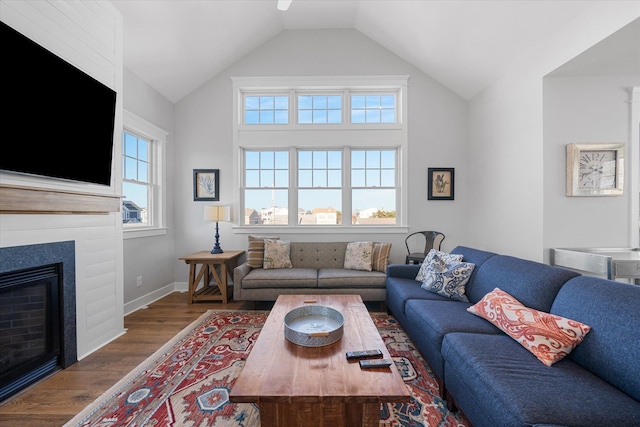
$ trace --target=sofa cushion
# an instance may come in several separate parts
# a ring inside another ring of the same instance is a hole
[[[428,253],[420,267],[420,269],[414,279],[422,283],[425,279],[428,271],[433,271],[440,272],[445,271],[450,264],[462,261],[463,255],[451,254],[433,249],[431,249]]]
[[[317,270],[304,268],[288,268],[286,269],[255,269],[250,271],[242,280],[242,288],[248,289],[265,288],[317,288]]]
[[[263,268],[264,250],[264,239],[278,240],[280,237],[256,236],[248,235],[247,265],[252,268]]]
[[[580,365],[599,376],[634,398],[640,402],[640,286],[593,277],[580,276],[568,281],[562,288],[552,306],[551,313],[570,318],[591,325],[591,330],[582,343],[572,351],[568,357]]]
[[[541,311],[548,312],[558,291],[566,281],[579,275],[579,273],[541,263],[503,255],[497,255],[487,259],[480,267],[472,281],[467,284],[465,292],[470,302],[475,303],[479,301],[488,293],[497,287],[510,294],[524,305]]]
[[[369,272],[365,271],[341,269],[320,269],[318,272],[318,288],[385,288],[386,282],[386,274],[374,271]]]
[[[265,247],[264,250],[264,255],[263,268],[266,269],[293,268],[292,264],[290,260],[290,244],[288,241],[265,239],[264,242]]]
[[[373,247],[372,258],[372,270],[381,272],[386,273],[387,268],[388,264],[388,260],[392,244],[390,243],[385,243],[375,242]]]
[[[352,242],[347,245],[345,254],[344,265],[344,269],[360,270],[365,271],[371,271],[372,267],[373,241],[366,241],[364,242]]]
[[[578,365],[569,358],[563,359],[550,368],[541,363],[536,363],[534,356],[505,334],[494,335],[465,333],[451,333],[444,338],[442,350],[445,361],[445,382],[450,393],[454,396],[459,407],[474,423],[474,427],[493,426],[523,426],[552,425],[575,426],[640,426],[640,403]]]
[[[496,289],[484,296],[482,300],[467,309],[471,313],[487,320],[499,328],[533,354],[543,363],[549,367],[566,356],[582,341],[591,328],[583,323],[560,316],[542,312],[526,307],[506,292]]]
[[[454,300],[468,302],[468,298],[465,295],[465,286],[469,280],[475,265],[471,263],[460,262],[448,264],[444,271],[438,271],[427,268],[425,272],[425,278],[421,287],[426,290]]]
[[[415,334],[421,335],[421,340],[428,342],[429,346],[419,347],[420,351],[439,378],[443,378],[444,363],[441,353],[442,340],[446,334],[454,332],[471,332],[481,334],[503,334],[499,329],[490,323],[466,311],[470,304],[440,297],[445,300],[423,300],[413,299],[406,302],[405,309],[405,315],[410,326],[405,328],[413,329]]]
[[[317,269],[324,268],[344,268],[344,263],[345,253],[348,242],[291,242],[290,257],[294,268],[313,268]]]

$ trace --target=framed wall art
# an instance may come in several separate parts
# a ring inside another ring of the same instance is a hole
[[[617,196],[623,194],[624,169],[624,143],[586,143],[582,144],[567,144],[566,149],[566,196]]]
[[[193,176],[194,201],[219,201],[219,169],[193,169]]]
[[[454,168],[428,168],[428,200],[454,200]]]

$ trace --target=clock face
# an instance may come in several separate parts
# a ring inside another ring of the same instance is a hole
[[[612,189],[616,187],[616,150],[584,150],[580,153],[578,174],[579,184],[579,188],[584,189]]]

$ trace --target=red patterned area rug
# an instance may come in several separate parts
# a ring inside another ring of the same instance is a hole
[[[260,427],[259,409],[253,404],[233,404],[228,401],[228,394],[244,363],[268,315],[267,311],[228,311],[210,310],[175,337],[65,425],[65,427],[94,426],[104,427],[121,426],[191,426],[195,427],[218,426]],[[437,395],[437,386],[429,369],[394,317],[381,313],[372,313],[372,317],[412,395],[410,403],[381,404],[380,426],[433,427],[465,427],[470,425],[461,415],[450,413],[443,402]]]

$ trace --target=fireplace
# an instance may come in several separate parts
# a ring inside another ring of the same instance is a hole
[[[14,247],[0,248],[0,403],[45,377],[76,362],[77,358],[75,279],[75,242],[69,241]]]

